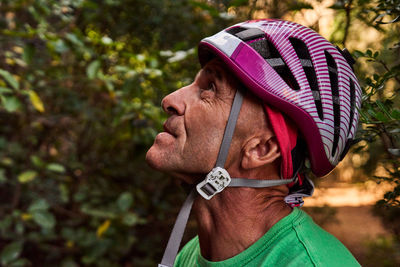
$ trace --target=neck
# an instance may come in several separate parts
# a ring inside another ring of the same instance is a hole
[[[193,208],[199,229],[198,231],[201,251],[203,257],[211,261],[221,261],[232,257],[243,251],[250,246],[260,238],[276,223],[291,212],[291,208],[287,206],[284,201],[284,197],[287,193],[287,186],[280,186],[278,187],[257,189],[253,188],[227,188],[222,192],[213,197],[211,200],[206,200],[200,197],[197,198]]]

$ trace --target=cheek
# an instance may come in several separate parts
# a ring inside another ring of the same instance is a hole
[[[183,154],[187,155],[191,155],[197,162],[195,163],[202,165],[208,170],[213,167],[216,161],[222,139],[225,126],[225,122],[220,114],[216,113],[202,113],[201,116],[194,117],[190,124],[188,119],[187,130],[188,134],[184,149],[186,153]]]

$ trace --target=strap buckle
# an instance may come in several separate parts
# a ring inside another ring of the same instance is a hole
[[[207,175],[205,179],[196,186],[196,188],[199,194],[204,198],[208,200],[209,200],[215,195],[223,190],[224,190],[224,188],[228,186],[231,181],[231,178],[228,172],[223,168],[219,167],[214,167]]]

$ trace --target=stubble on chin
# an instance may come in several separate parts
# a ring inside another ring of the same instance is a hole
[[[167,171],[165,167],[165,160],[163,155],[164,154],[157,150],[156,144],[153,144],[147,152],[146,155],[145,160],[150,167],[156,170],[161,171]]]
[[[190,172],[190,170],[186,169],[182,166],[179,165],[179,161],[173,151],[166,151],[164,146],[163,150],[155,142],[146,153],[146,163],[152,168],[158,171],[166,173],[187,184],[194,184],[198,179],[194,177],[203,177],[199,174],[196,175]]]

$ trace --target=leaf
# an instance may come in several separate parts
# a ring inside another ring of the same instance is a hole
[[[298,11],[304,9],[313,9],[313,6],[311,4],[302,2],[297,2],[297,1],[292,4],[289,4],[288,9],[288,10],[293,11]]]
[[[35,155],[32,155],[30,158],[31,161],[35,167],[39,167],[39,168],[43,166],[44,164],[44,162],[40,159],[41,158]]]
[[[133,202],[133,198],[131,193],[129,192],[123,192],[119,197],[117,201],[117,204],[120,210],[124,212],[128,210],[131,206]]]
[[[44,199],[39,199],[35,201],[29,206],[28,211],[31,213],[38,211],[47,211],[49,209],[49,205],[47,201]]]
[[[3,157],[0,162],[2,164],[6,166],[11,166],[14,162],[12,158],[7,157]]]
[[[21,105],[21,104],[18,98],[14,96],[2,96],[1,98],[3,105],[3,106],[7,112],[14,112],[20,109]]]
[[[110,37],[106,36],[104,36],[101,38],[101,42],[105,45],[110,45],[114,42],[113,41]]]
[[[71,258],[66,258],[68,259],[64,259],[61,264],[61,267],[79,267],[79,265]]]
[[[31,219],[32,219],[32,215],[28,213],[23,213],[21,214],[21,218],[23,221],[27,221]]]
[[[364,123],[368,123],[370,120],[369,116],[362,110],[360,109],[358,109],[358,111],[360,115],[361,118],[360,118]]]
[[[356,50],[353,52],[353,56],[357,58],[364,57],[365,56],[364,53],[358,50]]]
[[[386,117],[384,113],[379,111],[380,112],[375,113],[375,118],[380,121],[382,122],[386,122],[389,121],[387,117]]]
[[[382,111],[386,114],[387,117],[391,119],[392,118],[391,115],[388,110],[383,103],[379,100],[378,100],[375,102],[376,104],[381,110]]]
[[[87,68],[86,73],[87,71],[87,77],[90,79],[95,79],[100,68],[100,61],[98,60],[94,60],[96,61],[91,62]]]
[[[19,260],[14,261],[7,266],[10,267],[20,267],[31,266],[30,262],[28,262],[30,261],[24,258],[21,259],[17,259]]]
[[[59,187],[61,201],[64,203],[68,203],[69,199],[69,188],[67,184],[60,184]]]
[[[398,16],[394,19],[390,21],[384,22],[382,21],[382,17],[380,21],[376,21],[377,24],[390,24],[395,23],[400,21],[400,15]],[[387,15],[385,14],[380,14],[383,15]]]
[[[200,8],[201,10],[209,12],[210,15],[214,17],[218,16],[219,13],[218,10],[214,7],[206,3],[200,2],[198,2],[193,0],[189,2],[192,6]]]
[[[136,224],[140,221],[138,216],[136,214],[132,213],[129,213],[125,214],[122,218],[122,223],[128,226],[132,226]]]
[[[13,92],[12,89],[4,87],[0,87],[0,94],[8,93],[12,93]]]
[[[106,80],[104,81],[106,86],[109,92],[110,91],[114,91],[114,86],[110,80]]]
[[[54,217],[50,212],[42,210],[38,210],[34,212],[33,211],[32,216],[33,220],[39,225],[43,228],[52,228],[55,226],[56,222],[55,218]]]
[[[36,177],[38,172],[31,170],[23,172],[19,175],[18,176],[18,181],[21,183],[27,183],[33,181]]]
[[[108,218],[112,219],[116,217],[116,215],[114,212],[106,210],[103,210],[92,208],[88,205],[82,205],[81,210],[84,213],[91,216],[95,217],[104,218]]]
[[[15,79],[13,75],[7,71],[2,69],[0,69],[0,74],[9,85],[16,90],[19,90],[19,82]]]
[[[73,33],[67,33],[65,36],[65,38],[75,45],[81,47],[85,46],[84,45],[84,43]]]
[[[69,48],[66,43],[66,42],[62,41],[64,40],[58,39],[57,41],[53,41],[52,44],[54,46],[54,50],[59,53],[61,54],[69,50]]]
[[[397,120],[400,120],[400,110],[396,109],[394,109],[393,111],[392,109],[391,116],[392,117]]]
[[[36,110],[42,113],[45,111],[44,106],[42,101],[35,91],[31,90],[29,92],[29,97],[32,104]]]
[[[0,185],[6,182],[7,180],[5,174],[5,170],[0,168]]]
[[[15,222],[14,228],[14,232],[18,235],[23,235],[25,230],[24,224],[20,221],[16,223]]]
[[[22,57],[24,61],[28,64],[30,64],[31,63],[33,58],[35,54],[35,46],[32,44],[26,44],[24,48],[24,49]]]
[[[233,0],[230,2],[230,6],[237,7],[247,5],[249,0]]]
[[[46,168],[48,170],[59,173],[64,173],[65,171],[65,167],[60,164],[56,163],[51,163],[47,165]]]
[[[109,227],[111,223],[111,221],[109,220],[107,220],[103,222],[104,223],[100,225],[97,229],[97,230],[96,234],[98,238],[101,238],[104,233],[106,232]]]
[[[17,259],[20,255],[22,251],[23,247],[23,243],[17,241],[5,246],[2,251],[0,255],[0,261],[2,266],[8,265],[8,264]]]

